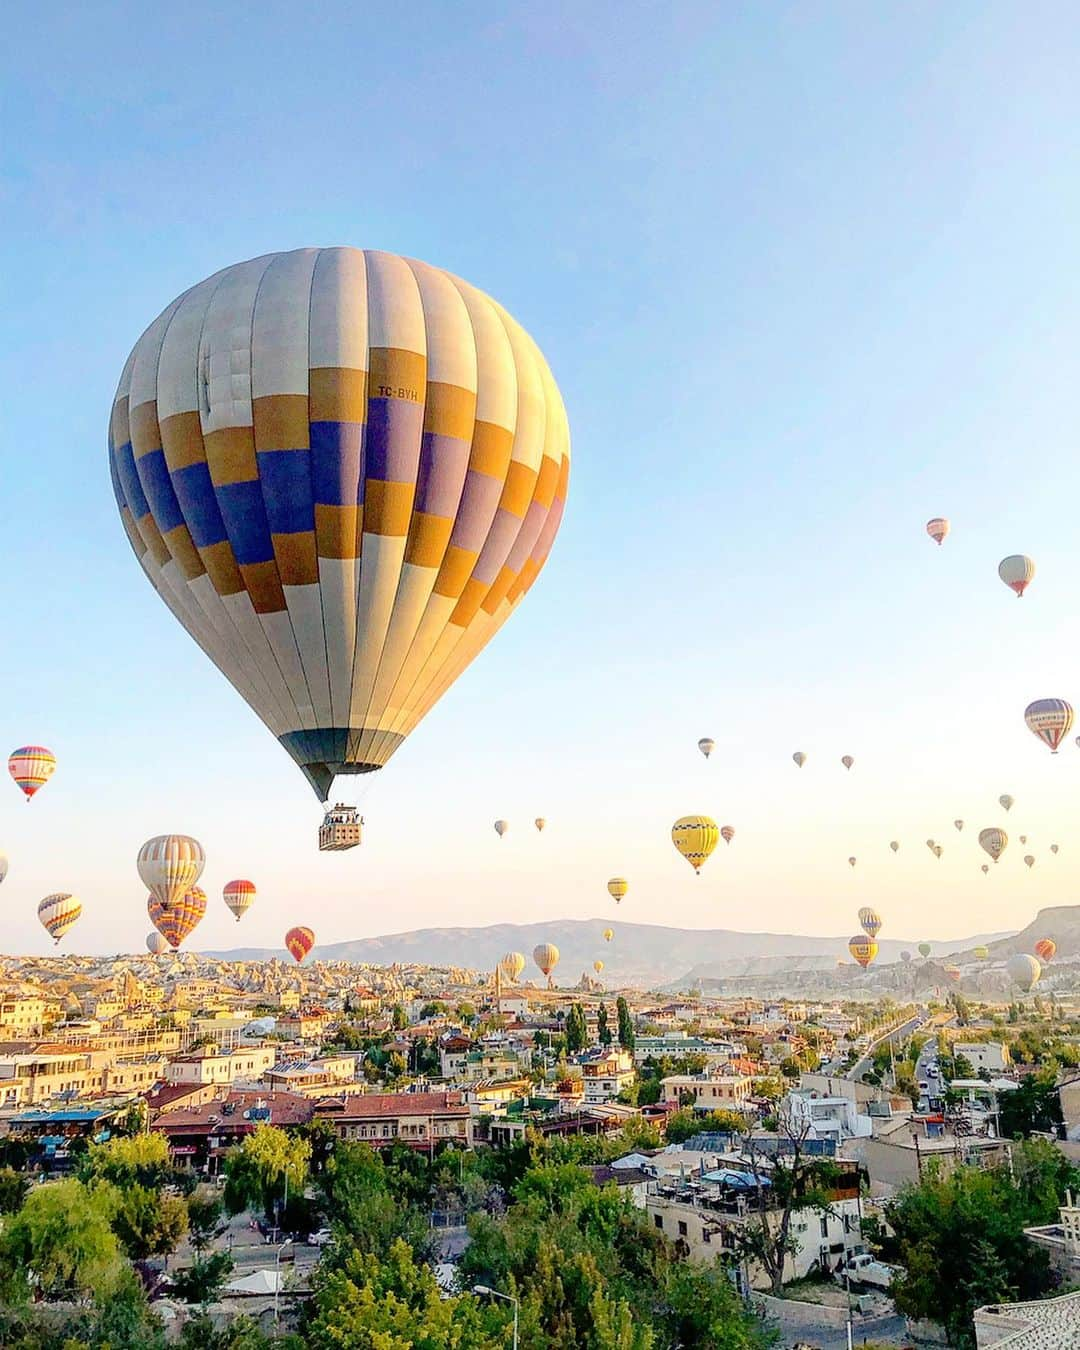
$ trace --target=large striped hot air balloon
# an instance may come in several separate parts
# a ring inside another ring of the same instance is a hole
[[[989,958],[989,948],[984,945],[978,945],[973,950],[973,954],[978,960],[983,961]]]
[[[607,886],[608,891],[617,904],[624,898],[628,891],[628,882],[626,878],[620,876],[616,876],[609,879]]]
[[[559,960],[560,954],[558,948],[550,943],[540,943],[534,948],[533,959],[540,971],[548,979],[549,987],[551,983],[551,975]]]
[[[166,910],[179,902],[200,878],[205,864],[205,856],[201,843],[187,835],[170,834],[151,838],[140,848],[137,860],[137,868],[140,879]]]
[[[164,953],[168,948],[168,943],[165,938],[160,932],[154,931],[147,935],[146,942],[146,947],[149,953],[156,956]]]
[[[227,907],[235,917],[238,923],[254,902],[256,897],[256,887],[250,880],[236,879],[227,883],[223,889],[223,899]]]
[[[544,565],[560,524],[569,476],[569,433],[561,397],[546,362],[529,335],[490,297],[438,268],[382,252],[330,247],[269,254],[225,269],[181,295],[147,328],[127,360],[113,405],[109,441],[114,492],[129,540],[161,598],[298,764],[321,801],[327,798],[334,776],[378,770],[516,608]]]
[[[501,973],[512,982],[516,982],[519,977],[524,970],[527,963],[524,955],[515,951],[505,953],[499,963]]]
[[[1027,587],[1034,578],[1036,570],[1034,561],[1026,555],[1010,555],[1002,560],[998,565],[999,578],[1021,598]]]
[[[949,519],[938,517],[929,520],[925,527],[928,535],[940,546],[949,533],[951,528]]]
[[[9,773],[28,800],[49,780],[56,768],[56,760],[52,752],[44,746],[36,745],[27,745],[12,751],[9,757],[8,764]]]
[[[997,827],[989,827],[980,831],[978,838],[979,845],[991,858],[994,863],[998,862],[1008,844],[1008,837],[1005,831]]]
[[[682,817],[675,822],[671,831],[672,842],[677,850],[691,865],[699,875],[702,866],[714,850],[719,839],[719,828],[714,820],[705,815],[692,815]]]
[[[849,941],[848,948],[852,957],[862,968],[866,969],[876,957],[878,952],[878,944],[873,938],[865,934],[861,933],[852,937]]]
[[[1051,962],[1056,953],[1057,947],[1056,943],[1053,939],[1047,938],[1043,938],[1036,942],[1033,949],[1035,954],[1044,965]]]
[[[39,920],[57,944],[79,918],[82,911],[82,905],[78,898],[73,895],[65,893],[55,893],[47,896],[40,901],[37,912]]]
[[[1053,754],[1057,754],[1061,742],[1068,734],[1073,723],[1073,709],[1067,701],[1059,698],[1038,699],[1028,705],[1024,714],[1025,722],[1029,730],[1048,746]]]
[[[1034,956],[1024,953],[1019,953],[1010,957],[1006,965],[1006,970],[1010,980],[1014,983],[1024,992],[1029,992],[1039,980],[1042,972],[1040,963]]]
[[[289,929],[284,938],[284,945],[297,964],[301,964],[314,946],[315,942],[315,935],[312,929],[304,926],[296,926]]]
[[[859,909],[858,914],[860,925],[865,933],[872,938],[876,937],[882,926],[881,916],[871,907],[865,906]]]
[[[148,897],[147,907],[150,920],[174,950],[195,930],[205,914],[207,905],[207,898],[204,891],[198,886],[193,886],[177,901],[166,908],[154,894]]]

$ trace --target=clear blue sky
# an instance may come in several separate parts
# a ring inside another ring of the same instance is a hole
[[[893,937],[946,936],[1025,924],[1037,905],[1076,899],[1079,751],[1052,760],[1022,727],[1024,704],[1046,694],[1080,700],[1076,542],[1080,225],[1080,14],[1063,4],[533,5],[268,5],[44,5],[7,16],[3,103],[4,527],[0,594],[9,658],[0,666],[4,736],[54,746],[61,769],[29,808],[7,787],[0,843],[11,854],[2,948],[44,949],[33,909],[48,890],[79,892],[88,912],[64,945],[96,951],[139,946],[147,927],[133,856],[145,836],[174,828],[204,840],[212,911],[194,945],[277,941],[288,922],[309,921],[326,941],[423,925],[608,914],[607,876],[630,876],[627,918],[711,926],[847,933],[859,903],[878,903]],[[383,248],[441,264],[495,295],[538,339],[564,392],[575,446],[568,511],[547,570],[519,612],[363,795],[368,841],[338,858],[314,851],[318,811],[298,771],[159,603],[127,548],[105,471],[105,422],[124,357],[143,327],[181,290],[223,265],[269,250],[334,243]],[[696,880],[667,839],[673,817],[697,809],[735,825],[739,836]],[[993,877],[982,877],[974,836],[1006,790],[1018,799],[1007,826],[1030,835],[1039,863],[1029,874],[1016,842]],[[257,880],[261,900],[238,930],[220,905],[220,885],[236,874]],[[1033,553],[1040,575],[1020,603],[996,579],[1000,556]],[[955,528],[940,551],[921,532],[940,512]],[[693,747],[703,733],[719,743],[708,765]],[[947,845],[938,864],[922,844],[930,835]],[[515,827],[501,843],[490,826],[499,815]]]

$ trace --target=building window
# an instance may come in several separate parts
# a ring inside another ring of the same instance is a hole
[[[820,1222],[821,1238],[828,1238],[828,1223],[827,1216],[822,1216]]]
[[[680,1236],[686,1236],[688,1231],[687,1224],[685,1221],[680,1220],[678,1223],[678,1232]]]
[[[663,1228],[663,1219],[661,1214],[654,1214],[654,1223],[656,1228],[662,1230]]]

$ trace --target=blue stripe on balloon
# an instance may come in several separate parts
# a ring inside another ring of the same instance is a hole
[[[310,423],[310,433],[315,503],[325,505],[348,506],[359,504],[363,500],[365,431],[364,423],[323,421]]]
[[[174,490],[163,449],[158,449],[143,456],[135,462],[141,485],[149,502],[156,523],[160,531],[165,534],[183,523],[184,518]]]
[[[228,537],[218,504],[208,465],[204,460],[174,471],[171,475],[174,487],[193,541],[197,548],[207,548],[225,541]]]
[[[242,566],[272,561],[274,552],[267,521],[260,482],[256,479],[217,486],[216,491],[221,512],[237,563]]]
[[[307,448],[259,452],[257,456],[262,494],[270,531],[275,534],[309,532],[314,530],[314,515],[311,480],[311,453]]]
[[[129,441],[120,446],[116,454],[117,468],[126,497],[136,520],[140,520],[150,512],[150,507],[142,488],[135,464],[131,442]]]
[[[117,465],[116,450],[110,439],[109,450],[109,468],[114,494],[118,506],[122,511],[127,505],[127,501],[120,478]]]

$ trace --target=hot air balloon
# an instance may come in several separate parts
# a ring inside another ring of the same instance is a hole
[[[978,838],[979,845],[991,858],[994,863],[998,862],[1008,844],[1008,835],[998,827],[990,827],[980,831]]]
[[[200,842],[189,836],[172,834],[154,837],[144,843],[137,856],[137,869],[140,878],[165,909],[179,902],[200,878],[205,862],[205,855]]]
[[[604,962],[598,959],[593,962],[593,967],[594,971],[597,975],[601,974],[604,968]]]
[[[1019,835],[1019,841],[1021,845],[1025,845],[1027,842],[1027,835]]]
[[[983,961],[989,958],[989,949],[984,945],[980,945],[973,949],[973,954],[978,960]]]
[[[551,975],[559,960],[559,952],[557,947],[549,943],[539,943],[534,950],[533,957],[535,963],[543,975],[547,977],[549,986],[551,985]]]
[[[715,741],[709,737],[704,737],[698,740],[699,750],[707,759],[715,747]]]
[[[858,910],[858,918],[863,931],[872,938],[876,937],[882,926],[882,921],[875,909],[865,906]]]
[[[256,895],[256,887],[251,881],[239,879],[228,882],[223,890],[223,898],[226,905],[238,922],[254,902]]]
[[[603,932],[604,941],[609,942],[613,939],[614,933],[611,928],[606,928]]]
[[[1011,981],[1015,984],[1024,992],[1029,992],[1039,980],[1041,976],[1041,965],[1035,957],[1024,953],[1019,953],[1012,956],[1007,962],[1006,971]]]
[[[1073,710],[1070,704],[1062,699],[1051,698],[1036,700],[1028,705],[1024,714],[1025,721],[1030,731],[1048,746],[1053,754],[1057,754],[1061,742],[1068,733],[1073,723]]]
[[[964,822],[962,819],[953,820],[954,826],[958,832],[962,832],[964,826]]]
[[[39,920],[57,944],[78,919],[82,911],[81,902],[73,895],[65,893],[55,893],[47,896],[39,902],[37,913]]]
[[[940,860],[943,853],[943,845],[935,843],[933,847],[933,851],[936,858]]]
[[[315,944],[315,935],[312,929],[304,926],[296,926],[289,929],[284,938],[284,945],[297,964],[301,964],[307,956]]]
[[[538,832],[542,832],[546,824],[546,818],[539,817],[534,820],[534,825]]]
[[[878,950],[878,944],[873,938],[861,933],[854,936],[849,940],[848,949],[852,957],[863,969],[867,968],[876,957]]]
[[[622,877],[617,876],[609,879],[607,887],[609,893],[618,904],[628,891],[628,881]]]
[[[900,844],[898,840],[891,841],[889,846],[891,850],[895,853],[899,852]]]
[[[1010,555],[1000,562],[998,568],[999,578],[1021,598],[1027,587],[1033,579],[1036,571],[1034,560],[1024,555]]]
[[[855,868],[858,859],[854,856],[850,856],[848,859],[848,863],[850,867]]]
[[[1047,938],[1043,938],[1036,942],[1033,949],[1035,954],[1043,965],[1049,964],[1056,953],[1057,948],[1056,943],[1053,939]]]
[[[7,876],[9,868],[9,861],[7,855],[4,853],[0,852],[0,882],[2,882]]]
[[[735,836],[735,829],[730,825],[725,825],[720,828],[720,836],[728,845]]]
[[[999,797],[999,803],[1008,813],[1015,801],[1014,797],[1008,794],[1004,794]]]
[[[848,754],[841,757],[841,763],[849,772],[854,763],[854,758]]]
[[[902,950],[900,954],[900,960],[905,964],[909,963],[912,959],[912,955],[910,951],[906,950]]]
[[[1052,843],[1050,846],[1050,850],[1052,854],[1057,854],[1059,850],[1059,845],[1056,843]]]
[[[524,955],[515,951],[509,951],[500,959],[499,966],[502,974],[512,982],[516,982],[526,966],[526,959]]]
[[[925,529],[928,535],[940,546],[950,531],[950,523],[948,519],[944,518],[933,518],[927,522]]]
[[[1028,854],[1024,856],[1023,860],[1026,866],[1030,869],[1034,866],[1036,860],[1034,855]]]
[[[988,874],[990,869],[989,870],[989,865],[985,863],[981,865],[981,869],[984,874]]]
[[[959,968],[952,964],[944,966],[944,972],[949,979],[955,982],[960,980],[961,976],[961,972]]]
[[[797,750],[792,756],[792,758],[796,765],[801,768],[805,762],[807,757],[805,753]]]
[[[129,540],[161,598],[291,755],[323,801],[336,775],[377,771],[516,608],[547,559],[561,520],[569,473],[569,433],[561,397],[543,356],[527,333],[489,297],[440,269],[382,252],[330,247],[271,254],[226,268],[176,299],[141,336],[124,367],[113,407],[109,440],[114,493]]]
[[[707,860],[715,848],[719,838],[719,828],[714,820],[705,815],[690,815],[679,818],[672,827],[671,833],[672,841],[676,849],[691,865],[699,875],[701,867]]]
[[[147,906],[150,920],[175,951],[201,922],[206,910],[207,900],[204,890],[194,885],[177,901],[166,909],[155,895],[149,895]]]
[[[928,849],[933,852],[935,848],[935,839],[929,838],[925,841]]]
[[[924,942],[919,944],[917,949],[920,955],[925,959],[930,955],[932,949],[929,943]]]
[[[28,800],[46,783],[55,771],[56,763],[55,756],[48,748],[38,745],[27,745],[19,748],[11,752],[8,762],[9,773]]]
[[[497,834],[501,839],[508,830],[509,826],[507,821],[500,819],[495,821],[494,828]]]
[[[168,948],[168,944],[165,938],[161,933],[154,931],[147,935],[146,940],[146,947],[149,953],[155,956],[163,954]]]

